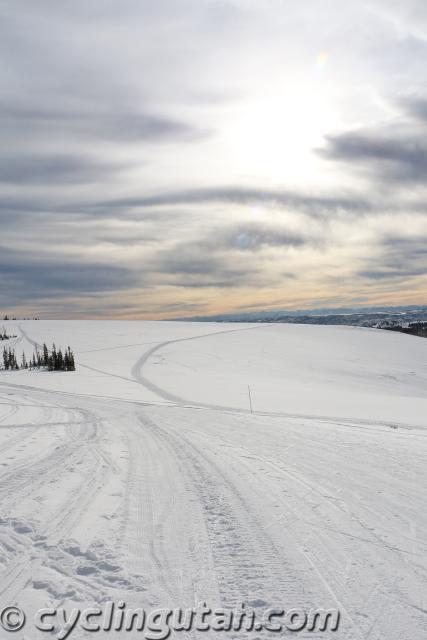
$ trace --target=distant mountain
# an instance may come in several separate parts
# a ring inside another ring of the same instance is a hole
[[[397,324],[404,326],[409,323],[427,321],[427,306],[413,306],[379,307],[354,307],[324,308],[292,311],[284,310],[266,310],[205,316],[200,316],[181,318],[182,320],[202,322],[212,321],[219,322],[249,322],[282,323],[350,325],[384,328],[389,328]]]

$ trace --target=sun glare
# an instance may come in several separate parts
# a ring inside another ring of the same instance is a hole
[[[279,184],[284,181],[298,183],[304,180],[317,163],[317,159],[311,151],[321,144],[324,136],[335,124],[334,111],[317,83],[306,88],[297,87],[285,95],[268,96],[248,103],[236,110],[226,128],[226,143],[229,160],[233,165],[233,170],[247,177],[256,178]]]

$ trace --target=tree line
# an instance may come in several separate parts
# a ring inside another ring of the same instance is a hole
[[[5,327],[3,325],[0,330],[0,339],[1,341],[8,340],[12,338],[16,338],[18,336],[14,335],[8,335]]]
[[[4,347],[3,352],[3,361],[4,369],[9,370],[14,370],[27,369],[32,370],[45,369],[49,371],[75,371],[75,362],[73,352],[69,346],[64,352],[60,349],[57,350],[54,342],[50,351],[44,342],[41,352],[36,348],[31,358],[28,360],[24,351],[19,362],[14,349]]]
[[[3,320],[5,321],[12,320],[16,321],[18,319],[16,316],[12,317],[8,316],[8,314],[6,314],[3,316]],[[32,318],[28,317],[22,317],[24,318],[20,318],[20,320],[38,320],[40,319],[36,317]]]
[[[410,323],[406,325],[402,325],[397,323],[388,326],[380,327],[387,330],[396,331],[415,336],[427,338],[427,321],[419,321]]]

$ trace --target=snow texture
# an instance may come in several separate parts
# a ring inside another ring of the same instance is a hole
[[[213,607],[232,607],[242,602],[257,608],[338,608],[342,615],[337,632],[299,632],[296,637],[347,640],[421,640],[427,636],[425,488],[426,484],[427,340],[379,330],[333,326],[97,321],[25,321],[5,323],[18,337],[10,342],[19,354],[44,341],[75,350],[77,369],[75,373],[0,372],[0,605],[19,604],[30,618],[35,609],[46,606],[87,607],[95,603],[124,600],[129,607],[187,607],[203,600]],[[192,631],[176,637],[269,638],[268,632],[226,633]],[[15,638],[53,637],[27,626]],[[142,637],[138,632],[111,633],[104,637]],[[69,637],[86,638],[94,634],[78,630]],[[250,413],[249,388],[254,408]]]

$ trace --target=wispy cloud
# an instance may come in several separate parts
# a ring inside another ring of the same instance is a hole
[[[327,300],[380,302],[425,299],[426,252],[427,96],[424,73],[427,57],[427,8],[423,1],[352,3],[329,0],[318,6],[279,1],[129,0],[114,4],[99,0],[60,3],[0,0],[0,83],[0,307],[25,311],[29,306],[40,315],[171,316],[274,304],[299,307]]]
[[[17,304],[24,300],[28,303],[47,298],[53,299],[87,293],[91,294],[133,287],[140,284],[140,278],[129,270],[121,267],[99,263],[81,264],[76,260],[64,259],[59,253],[48,256],[41,253],[30,255],[26,252],[12,250],[0,246],[0,299],[7,301],[11,304]]]

